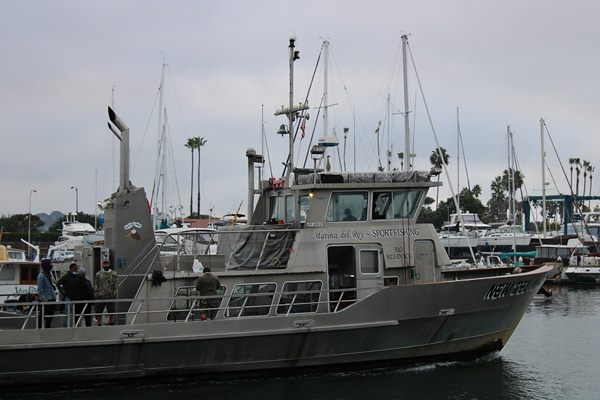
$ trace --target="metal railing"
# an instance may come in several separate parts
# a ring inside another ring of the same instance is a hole
[[[93,319],[102,315],[95,312],[95,304],[110,302],[114,302],[116,307],[115,318],[118,325],[131,326],[142,323],[181,323],[209,319],[208,315],[214,315],[214,320],[254,318],[258,317],[269,318],[278,318],[296,314],[303,315],[337,313],[360,301],[357,294],[363,290],[374,290],[370,288],[360,288],[254,293],[239,293],[211,296],[182,296],[151,298],[87,300],[83,301],[21,302],[0,304],[0,329],[46,329],[44,321],[48,318],[52,318],[52,329],[63,327],[63,322],[66,318],[68,328],[85,328],[84,320],[87,315],[92,317],[92,326],[97,326]],[[49,305],[54,310],[62,310],[51,315],[47,315],[45,310]],[[130,306],[128,310],[123,311],[118,308],[120,304]],[[212,299],[216,302],[216,306],[207,306]],[[83,307],[80,312],[75,312],[78,305]]]

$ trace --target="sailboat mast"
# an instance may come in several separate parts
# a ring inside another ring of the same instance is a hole
[[[162,128],[161,142],[162,146],[161,155],[161,159],[160,178],[161,182],[160,186],[161,200],[161,214],[164,219],[166,215],[166,185],[167,163],[167,149],[166,130],[167,120],[166,107],[164,110],[164,122]]]
[[[543,238],[546,238],[547,225],[546,224],[546,193],[545,189],[546,185],[545,178],[545,159],[544,136],[544,126],[545,122],[543,118],[541,118],[540,121],[541,145],[542,155],[541,160],[542,158],[542,210],[543,232]]]
[[[457,106],[457,194],[456,198],[457,208],[457,212],[460,212],[460,147],[460,132],[459,113],[459,109]]]
[[[511,135],[510,130],[510,126],[507,126],[507,141],[508,145],[507,150],[507,164],[508,162],[507,177],[508,181],[507,184],[507,188],[509,191],[509,202],[508,219],[509,225],[512,218],[512,173],[511,169],[512,163],[511,165],[510,144],[510,137]]]
[[[513,238],[513,251],[517,252],[516,251],[516,197],[515,199],[516,191],[516,179],[517,173],[513,134],[509,131],[509,162],[511,166],[510,169],[512,178],[510,202],[511,211],[511,215]]]
[[[405,151],[404,155],[405,161],[404,170],[409,172],[411,164],[411,152],[410,139],[409,116],[408,89],[407,66],[407,54],[406,50],[407,42],[407,35],[402,35],[403,68],[404,90],[404,107],[405,129]]]
[[[289,162],[286,179],[286,184],[290,186],[290,180],[289,178],[293,169],[294,164],[293,159],[293,155],[294,151],[293,146],[293,131],[294,113],[292,112],[293,106],[293,76],[294,72],[295,50],[294,52],[295,44],[295,38],[290,38],[289,45],[290,52],[289,65],[289,84],[290,88],[289,99],[288,127],[289,143]]]
[[[328,84],[329,50],[329,43],[326,39],[323,42],[323,73],[324,81],[323,104],[323,137],[328,137]],[[335,165],[335,153],[336,152],[332,151],[332,156],[334,159],[332,165],[336,166]],[[323,157],[326,159],[328,150],[326,146],[326,151]]]
[[[323,105],[323,137],[328,137],[328,72],[329,58],[328,51],[329,41],[323,41],[324,69],[324,82]]]
[[[163,125],[162,121],[163,105],[164,81],[164,74],[166,65],[163,61],[161,75],[161,79],[159,87],[159,96],[158,119],[158,135],[156,159],[155,164],[154,187],[152,199],[153,217],[153,224],[155,228],[157,227],[158,211],[158,189],[160,184],[161,164],[160,159],[163,142]]]
[[[386,153],[387,157],[387,168],[388,172],[391,171],[392,155],[392,151],[390,139],[390,123],[391,125],[390,116],[391,112],[390,93],[388,93],[387,100],[387,121],[386,125],[387,135],[387,149]]]

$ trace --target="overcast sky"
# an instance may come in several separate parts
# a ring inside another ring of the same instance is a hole
[[[324,38],[330,42],[329,95],[329,127],[341,137],[345,126],[350,129],[339,150],[348,170],[374,171],[378,165],[376,128],[382,120],[381,161],[385,166],[385,151],[403,152],[403,94],[400,53],[402,34],[409,34],[409,46],[423,90],[421,95],[412,65],[408,82],[416,169],[430,169],[429,157],[436,145],[422,97],[426,100],[438,140],[451,156],[450,176],[456,186],[457,142],[457,107],[464,146],[459,186],[466,187],[465,160],[471,186],[480,184],[484,203],[489,199],[491,181],[507,167],[507,126],[513,133],[517,156],[530,195],[541,195],[540,118],[544,118],[568,177],[569,158],[578,157],[598,166],[600,42],[600,3],[596,1],[326,1],[4,1],[0,1],[1,138],[0,154],[2,165],[0,214],[27,213],[30,196],[32,213],[76,210],[76,192],[80,211],[93,214],[97,201],[109,197],[118,185],[114,137],[107,127],[107,106],[112,105],[131,130],[131,183],[152,192],[158,139],[157,96],[163,63],[165,63],[164,105],[168,118],[167,126],[177,179],[171,178],[170,204],[189,213],[191,154],[185,146],[188,137],[201,136],[207,141],[201,152],[201,212],[219,216],[246,207],[246,148],[253,147],[262,152],[260,135],[263,118],[270,159],[265,174],[280,177],[287,153],[288,139],[275,134],[280,124],[288,122],[273,112],[288,101],[288,39],[293,35],[301,58],[295,62],[295,100],[300,103],[306,96]],[[307,136],[296,148],[296,159],[303,165],[310,134],[322,136],[322,118],[316,118],[323,93],[323,70],[319,69],[309,100],[311,118],[306,125]],[[549,137],[546,137],[548,194],[567,191],[567,183]],[[447,177],[440,198],[449,197]],[[600,184],[594,182],[592,194],[598,195]],[[392,113],[385,106],[389,94]]]

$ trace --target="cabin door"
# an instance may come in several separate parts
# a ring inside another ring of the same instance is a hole
[[[367,247],[357,247],[356,250],[358,263],[356,272],[357,280],[357,294],[359,299],[364,298],[379,290],[384,287],[383,272],[383,253],[380,247],[373,246]]]
[[[332,311],[341,309],[379,290],[384,286],[383,273],[383,252],[379,246],[331,246],[327,248],[328,256],[328,287],[330,291],[330,307]]]
[[[356,286],[357,288],[356,270],[357,266],[356,259],[356,249],[352,246],[329,246],[327,249],[327,262],[329,297],[331,311],[339,310],[353,303],[357,299]]]
[[[419,240],[414,242],[414,257],[416,273],[415,279],[417,283],[432,282],[436,281],[435,275],[436,259],[435,247],[433,241],[427,240]]]

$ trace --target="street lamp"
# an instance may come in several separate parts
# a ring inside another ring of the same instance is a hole
[[[71,186],[71,189],[75,189],[76,193],[76,214],[78,214],[78,188],[74,186]]]
[[[31,243],[30,235],[31,227],[31,198],[32,194],[37,192],[37,190],[35,189],[31,189],[33,190],[30,190],[29,200],[29,204],[28,223],[28,243]],[[30,246],[28,246],[28,260],[30,256]]]

